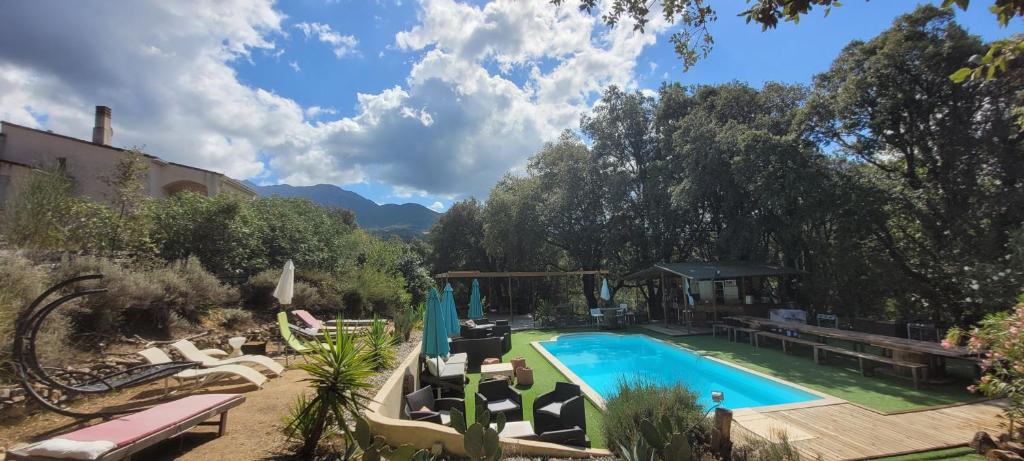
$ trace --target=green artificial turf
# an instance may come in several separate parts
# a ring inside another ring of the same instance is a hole
[[[976,396],[966,392],[967,380],[940,385],[927,384],[920,389],[914,389],[910,381],[880,374],[866,377],[859,374],[854,362],[835,358],[827,365],[814,365],[809,348],[797,347],[793,354],[784,354],[778,345],[755,348],[744,342],[731,342],[723,338],[706,335],[699,336],[669,337],[636,326],[625,333],[640,333],[671,342],[764,373],[882,412],[896,412],[977,400]],[[559,334],[586,332],[586,328],[585,329],[545,330],[517,331],[512,334],[512,350],[502,358],[505,363],[520,356],[525,358],[529,367],[533,369],[535,384],[529,388],[520,389],[524,403],[524,417],[532,422],[533,401],[537,396],[553,390],[555,382],[568,380],[534,349],[530,342],[547,340]],[[601,412],[587,400],[587,431],[594,447],[605,448]],[[467,414],[474,415],[474,395],[479,381],[479,374],[471,373],[466,397]],[[948,365],[950,371],[970,373],[956,368],[959,364],[952,360]],[[946,459],[948,458],[905,458],[911,460]],[[967,457],[949,459],[977,459]]]
[[[554,389],[554,382],[569,380],[557,370],[529,343],[533,341],[546,340],[557,334],[550,331],[518,331],[513,333],[512,349],[509,353],[503,356],[503,362],[509,362],[512,358],[521,357],[526,358],[527,366],[533,370],[534,376],[534,384],[528,388],[518,388],[523,397],[524,409],[524,418],[532,422],[533,418],[533,402],[535,398]],[[587,432],[594,448],[605,448],[604,438],[602,432],[602,416],[599,409],[586,399],[586,414]],[[475,400],[473,396],[478,386],[480,375],[476,373],[470,373],[470,382],[466,390],[466,406],[468,415],[475,415]]]
[[[881,458],[876,461],[980,461],[985,460],[985,457],[977,454],[970,447],[959,447],[957,448],[945,449],[892,457]]]

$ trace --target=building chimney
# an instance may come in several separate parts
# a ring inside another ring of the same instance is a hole
[[[93,135],[92,139],[93,143],[103,145],[110,145],[112,137],[111,112],[110,108],[106,106],[96,106],[95,113],[95,125],[93,131]]]

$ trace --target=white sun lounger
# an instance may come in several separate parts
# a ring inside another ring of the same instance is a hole
[[[186,369],[172,376],[182,382],[194,382],[197,387],[214,382],[220,379],[232,377],[240,377],[261,388],[268,378],[256,370],[243,365],[220,365],[215,367],[196,369]],[[153,364],[169,363],[173,360],[163,351],[157,348],[147,348],[137,353]]]
[[[218,359],[205,354],[189,341],[185,340],[181,340],[170,345],[181,353],[186,360],[200,362],[203,367],[211,367],[243,363],[251,363],[260,365],[268,369],[275,375],[280,375],[284,367],[268,357],[260,355],[245,355],[237,357],[222,359]]]

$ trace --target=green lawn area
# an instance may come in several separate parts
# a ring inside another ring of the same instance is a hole
[[[966,381],[945,385],[928,385],[916,391],[909,380],[879,375],[868,377],[861,376],[852,363],[834,360],[833,364],[818,366],[814,364],[809,350],[798,349],[793,355],[784,354],[778,346],[755,348],[745,343],[734,343],[720,337],[705,336],[669,337],[636,327],[628,333],[642,333],[672,342],[745,367],[790,381],[879,411],[890,412],[968,401],[977,398],[965,390]],[[502,358],[505,363],[518,356],[526,358],[529,367],[534,370],[535,384],[528,389],[520,389],[524,402],[524,418],[532,421],[532,403],[537,396],[552,390],[555,382],[568,380],[532,347],[531,341],[546,340],[558,334],[588,331],[583,329],[519,331],[513,333],[512,350]],[[602,423],[600,411],[587,401],[587,432],[595,447],[605,447],[602,432]],[[474,415],[474,401],[472,397],[479,381],[479,374],[470,374],[470,383],[467,387],[467,414]],[[973,458],[905,458],[911,460],[944,459],[977,459]],[[954,364],[950,362],[951,371]]]
[[[545,340],[560,333],[549,331],[518,331],[513,333],[512,350],[502,358],[507,364],[512,358],[521,357],[526,359],[527,364],[534,372],[534,385],[529,388],[519,390],[523,396],[524,408],[524,418],[532,422],[533,418],[533,402],[536,397],[553,390],[555,381],[568,381],[566,377],[559,372],[543,357],[536,350],[530,343],[534,341]],[[586,399],[587,432],[594,448],[605,448],[602,432],[602,419],[600,411],[590,401]],[[473,396],[476,391],[480,375],[475,373],[470,373],[470,382],[466,389],[466,399],[467,415],[475,415],[475,400]]]
[[[938,385],[929,384],[915,390],[910,380],[878,374],[866,377],[860,374],[854,361],[845,362],[833,357],[829,365],[814,365],[810,348],[797,348],[792,355],[784,354],[778,345],[756,348],[742,342],[731,342],[721,337],[704,336],[670,337],[648,332],[652,337],[658,337],[733,363],[817,390],[854,403],[883,412],[894,412],[975,400],[979,398],[966,391],[967,381]],[[951,372],[956,371],[952,360],[948,366]]]
[[[985,457],[977,454],[969,447],[954,448],[925,452],[907,455],[885,458],[881,458],[876,461],[980,461],[985,460]]]

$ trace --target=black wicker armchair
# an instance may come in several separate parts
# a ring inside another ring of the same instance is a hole
[[[577,427],[586,432],[586,426],[584,397],[579,386],[565,382],[556,382],[554,390],[537,397],[534,402],[534,423],[538,434]]]
[[[465,404],[463,399],[455,398],[434,398],[434,388],[427,386],[405,396],[404,416],[411,420],[432,422],[445,425],[451,425],[451,409],[457,409],[465,416]]]
[[[477,339],[470,339],[462,338],[451,341],[450,346],[450,350],[452,354],[461,353],[466,353],[468,357],[466,364],[468,368],[477,370],[485,358],[501,358],[503,354],[503,349],[502,338],[492,337]]]
[[[521,421],[523,418],[523,408],[521,395],[504,379],[495,379],[497,380],[484,381],[480,382],[475,400],[477,409],[482,409],[486,408],[492,415],[492,417],[498,413],[504,413],[507,421]]]

